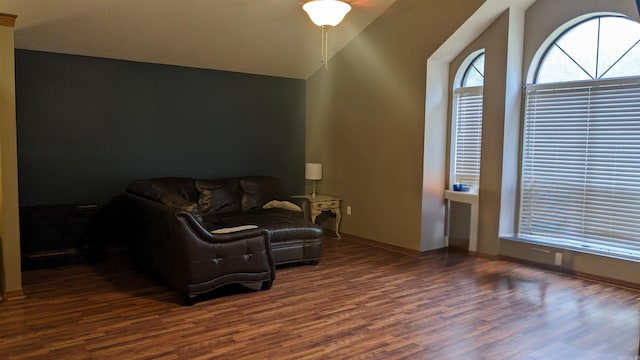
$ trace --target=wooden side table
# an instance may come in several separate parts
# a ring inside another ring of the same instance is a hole
[[[311,195],[295,195],[294,198],[305,198],[309,200],[310,204],[311,217],[311,221],[315,223],[315,221],[318,215],[325,211],[329,211],[336,215],[336,219],[335,230],[337,239],[341,237],[339,233],[339,227],[341,219],[341,198],[325,195],[316,195],[315,197]]]

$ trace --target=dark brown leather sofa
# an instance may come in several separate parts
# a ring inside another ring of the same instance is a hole
[[[126,229],[132,260],[142,270],[160,279],[187,296],[187,301],[197,295],[229,283],[260,284],[263,289],[269,289],[275,277],[275,265],[298,262],[317,264],[321,257],[322,228],[310,222],[310,212],[308,199],[289,198],[284,192],[278,179],[271,177],[253,176],[249,177],[219,179],[161,178],[134,181],[128,187],[125,193],[114,199],[125,222],[121,225]],[[233,231],[236,227],[254,225],[255,229]],[[291,209],[295,203],[300,209]]]

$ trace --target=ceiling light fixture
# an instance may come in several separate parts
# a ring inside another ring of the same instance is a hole
[[[322,58],[325,68],[328,68],[328,26],[337,26],[351,9],[351,5],[345,2],[338,0],[312,0],[303,4],[303,9],[314,23],[322,28]]]

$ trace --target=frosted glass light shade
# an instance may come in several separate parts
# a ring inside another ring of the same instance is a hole
[[[321,180],[322,178],[322,164],[320,163],[306,163],[305,166],[305,179],[310,180]]]
[[[314,0],[306,2],[303,6],[303,9],[314,23],[319,26],[336,26],[341,22],[347,13],[351,10],[351,6],[345,2],[337,0]]]

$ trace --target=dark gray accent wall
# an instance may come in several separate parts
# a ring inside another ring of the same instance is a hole
[[[304,189],[305,127],[305,80],[292,79],[79,56],[20,50],[16,50],[16,86],[20,206],[48,204],[104,203],[123,190],[132,179],[168,176],[185,176],[205,178],[247,175],[268,175],[280,178],[288,193],[302,193]]]

